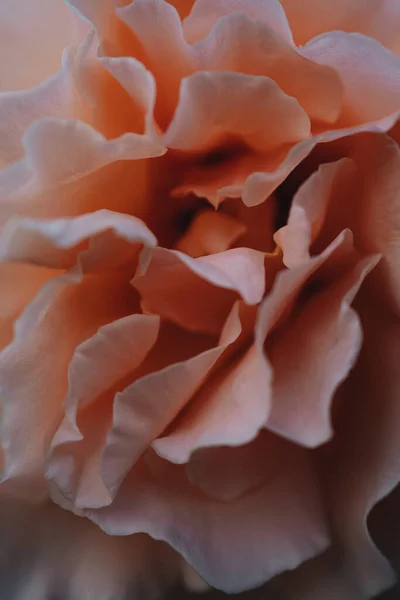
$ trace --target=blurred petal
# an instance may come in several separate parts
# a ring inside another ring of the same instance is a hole
[[[382,2],[376,2],[372,0],[335,0],[334,11],[329,4],[318,0],[280,0],[288,18],[296,42],[301,45],[317,35],[326,32],[338,30],[349,32],[358,32],[375,39],[391,50],[400,54],[400,7],[397,0],[386,0]],[[312,14],[312,19],[308,17]]]
[[[85,24],[80,22],[76,15],[62,0],[4,0],[0,7],[0,92],[25,89],[37,85],[60,69],[63,51],[66,46],[77,43],[86,30]]]
[[[153,538],[167,540],[196,570],[206,582],[229,593],[235,593],[258,585],[282,570],[294,568],[303,561],[323,551],[329,543],[318,491],[308,456],[298,451],[295,461],[277,478],[273,478],[262,488],[231,502],[220,502],[211,499],[188,484],[179,467],[166,465],[160,467],[166,474],[156,476],[142,470],[134,471],[121,488],[114,502],[110,507],[89,513],[89,517],[97,523],[108,533],[114,535],[125,535],[138,531],[148,532]]]
[[[293,45],[293,40],[289,25],[285,14],[279,1],[274,0],[197,0],[194,3],[190,13],[183,22],[183,29],[186,40],[192,44],[206,37],[221,17],[232,13],[239,12],[248,16],[249,18],[262,20],[266,23],[289,43]]]

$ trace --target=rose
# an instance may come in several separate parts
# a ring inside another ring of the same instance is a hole
[[[282,578],[280,585],[300,593],[304,581],[319,598],[328,588],[342,597],[368,597],[391,584],[394,572],[370,539],[365,521],[373,506],[398,483],[395,345],[399,297],[397,267],[398,145],[393,141],[400,103],[400,60],[382,45],[397,51],[396,31],[383,26],[395,22],[396,10],[388,4],[372,20],[369,5],[343,5],[331,25],[322,11],[318,31],[308,32],[295,3],[138,0],[127,2],[76,0],[70,3],[96,28],[64,52],[62,70],[35,88],[0,96],[3,170],[0,175],[2,279],[3,283],[1,384],[4,515],[9,515],[9,500],[40,505],[26,510],[27,521],[52,519],[48,499],[85,519],[53,513],[61,532],[71,519],[85,544],[89,536],[98,536],[98,545],[122,555],[123,568],[104,573],[110,596],[125,584],[131,542],[145,571],[157,557],[136,534],[143,532],[168,543],[212,585],[231,592],[251,588],[316,556],[315,561]],[[89,566],[71,596],[97,592]],[[47,553],[49,537],[42,534],[46,572],[57,572]],[[176,571],[176,559],[168,564],[165,588]],[[88,518],[113,537],[111,541],[87,522]],[[39,571],[35,585],[49,584]],[[78,538],[71,534],[64,543],[74,546]],[[355,14],[361,34],[353,34]],[[309,41],[314,33],[329,32]]]

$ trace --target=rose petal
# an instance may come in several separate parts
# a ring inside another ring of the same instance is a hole
[[[56,485],[63,495],[78,508],[103,506],[111,503],[111,498],[103,482],[100,470],[101,455],[108,431],[112,421],[113,389],[122,385],[121,380],[135,370],[143,361],[155,342],[159,331],[159,318],[137,314],[128,316],[101,327],[94,336],[82,343],[75,351],[68,368],[68,392],[65,400],[66,414],[52,441],[50,454],[46,471],[46,478]]]
[[[331,213],[328,221],[326,217],[331,204],[335,206],[334,210],[348,213],[348,206],[351,202],[349,186],[357,175],[357,171],[354,163],[350,158],[345,158],[333,163],[322,164],[317,171],[310,176],[294,195],[290,210],[287,224],[275,233],[274,239],[283,251],[283,261],[290,269],[307,262],[310,256],[310,246],[318,237],[321,231],[328,229],[336,235],[343,226],[346,220],[341,217],[339,225],[337,221]],[[330,243],[333,239],[325,233],[324,242]],[[345,210],[344,203],[348,203]]]
[[[275,341],[267,342],[266,351],[273,370],[273,402],[267,424],[268,428],[300,444],[313,447],[326,442],[333,434],[330,415],[330,407],[335,390],[348,375],[353,366],[360,350],[362,339],[362,332],[358,316],[350,306],[363,280],[379,261],[377,257],[362,259],[340,279],[321,292],[314,294],[302,308],[301,312],[291,319]],[[300,358],[297,349],[302,348]]]
[[[150,248],[156,246],[156,239],[143,222],[132,216],[113,212],[108,210],[102,210],[75,218],[69,218],[53,220],[23,219],[16,218],[8,222],[0,239],[0,256],[3,260],[24,262],[54,268],[70,268],[76,263],[79,253],[87,247],[89,239],[95,252],[88,252],[82,263],[86,269],[94,269],[97,262],[101,261],[102,266],[111,264],[115,267],[126,261],[133,261],[135,257],[135,250],[141,247]],[[106,256],[106,245],[112,236],[115,254],[111,256]],[[144,261],[147,253],[143,254]]]
[[[216,71],[224,70],[269,77],[274,80],[285,93],[296,98],[312,121],[327,123],[335,122],[340,113],[343,93],[342,84],[336,71],[329,67],[320,65],[311,60],[307,60],[263,21],[249,19],[245,14],[233,14],[222,18],[215,26],[208,37],[194,46],[202,69]]]
[[[240,139],[253,150],[271,151],[278,147],[288,143],[293,143],[308,137],[310,133],[310,125],[308,117],[296,100],[283,93],[274,81],[266,77],[258,77],[228,72],[199,72],[183,80],[181,88],[179,102],[172,120],[164,138],[164,144],[172,149],[199,151],[206,149],[232,136]]]
[[[295,39],[298,44],[304,44],[310,39],[321,33],[338,30],[349,32],[355,31],[376,39],[388,48],[397,53],[400,49],[400,8],[397,0],[387,0],[383,2],[376,2],[372,0],[336,0],[333,11],[330,5],[318,0],[304,0],[300,3],[296,0],[280,0],[288,18]],[[309,15],[314,17],[310,20]]]
[[[4,429],[0,437],[6,460],[3,481],[11,480],[12,486],[20,480],[35,483],[40,491],[45,447],[58,422],[60,409],[67,390],[67,367],[76,347],[95,332],[101,325],[131,313],[136,301],[135,295],[124,272],[113,268],[108,274],[110,245],[110,239],[104,237],[94,241],[82,255],[77,267],[44,285],[16,322],[13,342],[0,354],[1,389],[3,406],[2,410]],[[65,221],[52,229],[47,225],[51,233],[46,241],[51,241],[57,252],[57,241],[62,245],[76,242],[71,224],[65,228]],[[84,221],[86,226],[79,231],[80,239],[104,228],[104,219],[91,215]],[[130,243],[135,247],[140,240],[136,236],[138,224],[134,220]],[[29,247],[21,258],[29,259]],[[43,250],[45,257],[49,249],[45,245]],[[86,278],[83,274],[91,271],[91,275]],[[115,267],[114,257],[110,266]],[[40,233],[40,224],[35,224]],[[125,246],[124,255],[126,261],[127,255]],[[56,342],[57,354],[53,351]],[[26,416],[21,422],[21,414]],[[97,302],[91,302],[94,296]]]
[[[131,476],[125,481],[112,505],[104,509],[89,512],[88,516],[110,535],[126,535],[143,530],[156,539],[166,540],[189,562],[206,582],[229,593],[234,593],[259,585],[279,572],[296,567],[301,562],[323,551],[328,543],[327,533],[316,483],[307,457],[299,451],[296,455],[296,462],[277,479],[273,479],[260,489],[231,502],[219,502],[208,497],[189,484],[178,466],[166,465],[166,474],[161,478],[142,471],[132,471]]]
[[[136,381],[115,397],[113,421],[103,453],[101,467],[104,481],[112,496],[119,487],[125,476],[136,463],[154,439],[158,437],[182,409],[199,388],[214,365],[227,348],[237,339],[241,332],[241,325],[236,307],[235,306],[227,322],[228,328],[217,346],[180,362],[173,363],[163,369],[154,371]]]
[[[214,212],[210,210],[201,211],[193,221],[185,234],[176,245],[176,249],[189,255],[195,258],[209,254],[221,252],[230,248],[246,231],[246,226],[239,221],[222,212]]]
[[[201,331],[218,335],[238,295],[248,304],[253,305],[259,302],[264,292],[265,281],[264,262],[264,253],[245,248],[232,249],[216,254],[194,259],[178,251],[157,248],[152,251],[152,258],[146,273],[134,279],[133,284],[142,296],[142,305],[146,312],[158,314],[192,331]]]
[[[146,55],[146,64],[154,75],[157,82],[158,92],[163,100],[162,105],[157,115],[157,121],[163,128],[168,121],[175,105],[177,98],[181,79],[193,72],[194,68],[193,58],[190,49],[183,36],[181,20],[176,9],[164,0],[154,0],[150,3],[146,0],[136,0],[127,6],[117,9],[118,16],[128,25],[142,45]]]
[[[360,34],[335,31],[324,34],[312,40],[300,51],[302,55],[320,64],[329,66],[335,69],[339,75],[344,85],[344,94],[342,111],[339,121],[341,127],[376,121],[390,115],[399,110],[400,102],[400,59],[384,48],[378,42]]]
[[[250,18],[257,19],[264,21],[286,41],[293,46],[293,40],[290,28],[285,14],[279,1],[275,0],[196,0],[194,3],[190,13],[183,22],[183,29],[186,40],[192,44],[206,37],[221,17],[237,12],[243,13]]]

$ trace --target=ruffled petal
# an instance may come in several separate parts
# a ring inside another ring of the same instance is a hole
[[[154,75],[157,82],[158,93],[162,98],[162,106],[156,108],[157,120],[160,126],[164,127],[170,118],[176,103],[181,79],[194,71],[194,62],[191,50],[184,38],[179,14],[173,6],[164,0],[154,0],[150,3],[146,0],[136,0],[127,6],[117,9],[117,14],[129,27],[134,33],[145,52],[145,63]]]
[[[16,322],[14,338],[11,344],[5,348],[0,356],[0,361],[3,428],[1,434],[1,442],[5,457],[3,484],[13,487],[29,482],[38,493],[43,491],[43,465],[46,448],[60,420],[63,399],[67,391],[67,368],[76,346],[95,333],[100,326],[133,312],[137,306],[137,298],[129,283],[129,277],[125,271],[114,267],[129,263],[143,244],[143,240],[136,238],[137,224],[134,219],[130,241],[130,253],[127,252],[127,241],[122,249],[117,247],[119,264],[113,256],[110,265],[109,254],[113,237],[99,235],[87,248],[79,248],[78,265],[59,277],[53,279],[44,285]],[[29,263],[31,252],[31,261],[45,263],[52,243],[57,258],[58,241],[61,247],[70,244],[76,248],[77,241],[70,223],[58,222],[52,229],[50,224],[37,223],[31,244],[24,247],[24,236],[7,245],[2,258],[11,258],[11,251],[19,251],[19,259]],[[102,218],[96,220],[97,215],[90,215],[83,228],[78,228],[79,241],[94,234],[97,226],[97,233],[102,233],[107,225]],[[66,257],[58,254],[61,265]],[[71,260],[71,252],[67,249],[66,255]],[[123,220],[130,222],[130,217],[122,216]]]
[[[219,20],[207,38],[195,45],[194,50],[199,58],[201,69],[216,71],[224,70],[269,77],[274,80],[285,93],[296,98],[313,122],[331,123],[335,122],[340,113],[343,93],[342,84],[336,71],[330,67],[306,59],[264,22],[258,19],[249,19],[245,14],[231,14]]]
[[[183,29],[186,40],[192,44],[206,37],[221,18],[232,13],[239,12],[244,14],[253,19],[258,19],[264,21],[286,41],[290,44],[294,44],[290,28],[284,11],[279,0],[197,0],[194,3],[190,13],[183,22]]]
[[[68,368],[68,392],[65,400],[66,414],[52,441],[50,454],[46,470],[46,476],[76,508],[105,506],[111,502],[111,498],[103,482],[100,471],[101,454],[112,420],[113,397],[115,390],[124,385],[125,378],[134,372],[143,361],[155,343],[159,329],[159,318],[137,314],[128,316],[101,327],[94,336],[77,347]]]
[[[301,45],[318,35],[326,32],[339,30],[347,32],[358,32],[370,37],[374,38],[393,51],[400,54],[400,8],[397,0],[387,0],[383,2],[376,2],[372,0],[336,0],[333,11],[329,4],[316,0],[280,0],[288,18],[296,42]],[[312,14],[312,19],[308,17]]]
[[[300,51],[302,55],[322,65],[326,65],[335,69],[339,75],[344,85],[343,107],[339,120],[339,126],[344,127],[370,122],[378,121],[398,111],[400,106],[400,59],[370,38],[359,34],[334,31],[322,35],[312,40]]]
[[[291,440],[309,447],[320,445],[332,437],[333,433],[330,411],[334,394],[339,385],[345,380],[355,363],[362,343],[362,330],[357,314],[350,306],[363,280],[376,265],[379,258],[373,257],[359,260],[354,267],[348,269],[344,276],[320,291],[311,295],[302,307],[301,312],[289,319],[287,324],[282,327],[276,340],[267,341],[266,351],[273,370],[273,402],[267,425],[270,429]],[[301,357],[297,351],[301,347]]]
[[[154,248],[151,261],[146,273],[134,279],[133,284],[142,296],[142,306],[146,312],[157,314],[191,331],[200,331],[218,335],[235,301],[241,297],[249,305],[257,304],[261,300],[265,286],[264,253],[246,248],[238,248],[194,259],[187,255],[177,251],[160,248]]]
[[[125,535],[143,530],[156,539],[165,540],[189,562],[206,582],[229,593],[235,593],[259,585],[283,570],[295,568],[302,562],[323,551],[329,542],[318,489],[308,456],[300,451],[295,453],[293,462],[276,477],[272,477],[263,487],[234,501],[226,502],[211,499],[188,483],[184,472],[179,467],[163,462],[154,473],[145,468],[134,470],[124,483],[111,506],[97,511],[89,511],[88,516],[110,535]]]
[[[206,150],[232,137],[240,140],[252,150],[270,152],[286,144],[295,143],[310,136],[310,123],[307,115],[296,100],[286,95],[273,80],[266,77],[258,77],[229,72],[199,72],[183,80],[181,88],[179,102],[172,121],[164,137],[164,144],[172,149],[196,151]]]

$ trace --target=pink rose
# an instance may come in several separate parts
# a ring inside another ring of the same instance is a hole
[[[69,0],[69,7],[55,0],[6,1],[0,12],[3,50],[0,60],[0,243],[2,294],[0,317],[1,477],[0,525],[12,576],[5,597],[47,598],[61,590],[71,599],[164,597],[179,578],[192,590],[211,586],[234,594],[270,581],[285,598],[367,599],[394,584],[395,571],[372,537],[366,521],[374,506],[395,489],[400,479],[400,434],[398,354],[400,347],[400,148],[400,10],[395,2],[339,1],[334,10],[328,2],[309,0]],[[20,576],[27,555],[34,563]]]

